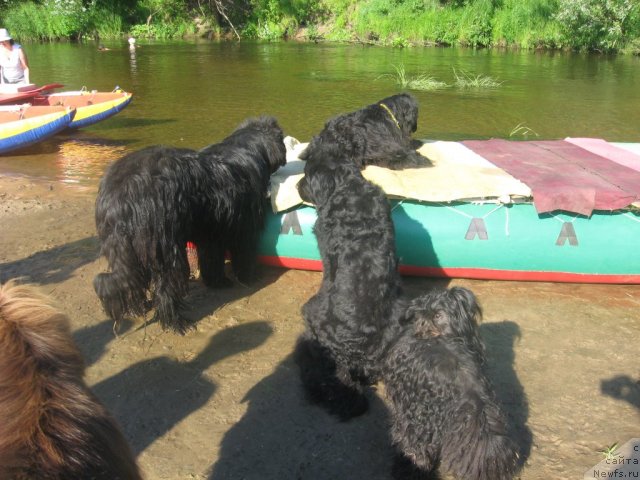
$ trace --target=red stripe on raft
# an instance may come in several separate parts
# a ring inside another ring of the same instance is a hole
[[[640,275],[631,274],[625,275],[615,274],[587,274],[564,272],[499,270],[492,269],[472,268],[415,267],[417,266],[400,265],[400,271],[402,275],[447,278],[460,278],[490,280],[525,281],[572,283],[615,284],[640,284]],[[262,264],[301,270],[322,271],[322,265],[321,260],[316,260],[268,256],[259,256],[259,260]]]

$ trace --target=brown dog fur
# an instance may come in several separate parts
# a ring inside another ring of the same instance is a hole
[[[84,361],[71,336],[68,318],[53,308],[50,300],[31,286],[10,282],[0,287],[0,478],[6,480],[68,480],[72,479],[113,480],[138,480],[142,478],[128,444],[116,423],[107,410],[91,392],[83,380]]]

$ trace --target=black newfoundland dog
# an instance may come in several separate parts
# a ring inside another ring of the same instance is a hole
[[[362,168],[368,165],[374,165],[396,169],[426,166],[431,164],[429,160],[417,152],[410,136],[417,130],[418,104],[414,97],[406,93],[402,93],[388,97],[354,112],[343,114],[329,120],[322,131],[312,139],[310,143],[300,156],[301,160],[308,160],[316,150],[321,149],[326,145],[334,145],[339,147],[342,155],[350,159]]]
[[[68,319],[52,307],[50,300],[31,286],[10,282],[0,287],[0,394],[0,478],[8,480],[30,479],[51,480],[87,479],[100,480],[142,480],[134,456],[114,419],[89,389],[83,380],[84,362],[81,354],[72,340]]]
[[[188,291],[189,267],[186,250],[187,242],[192,242],[197,248],[201,279],[209,287],[225,286],[231,284],[224,274],[225,254],[229,252],[233,270],[239,281],[248,282],[254,277],[258,237],[264,225],[265,199],[271,174],[287,161],[282,129],[273,117],[261,117],[244,121],[229,137],[198,152],[164,146],[154,146],[129,154],[112,164],[101,181],[97,198],[95,217],[102,253],[107,259],[110,272],[95,276],[94,287],[107,314],[118,323],[126,315],[144,315],[149,308],[155,308],[155,319],[164,327],[183,334],[190,325],[179,313],[182,301]]]
[[[310,152],[305,167],[305,175],[298,185],[300,197],[316,206],[317,218],[314,229],[323,263],[323,277],[320,289],[301,309],[307,328],[298,341],[294,355],[308,398],[344,421],[366,412],[368,404],[363,390],[366,385],[382,380],[391,408],[392,436],[397,452],[393,473],[396,479],[433,479],[439,466],[465,480],[506,480],[512,478],[516,469],[517,451],[507,432],[507,421],[494,399],[492,388],[483,371],[484,347],[479,336],[477,321],[481,316],[481,310],[472,292],[460,287],[428,293],[409,303],[403,298],[395,247],[395,235],[388,201],[382,190],[364,179],[358,166],[343,156],[339,146],[327,144]]]
[[[511,480],[516,472],[518,455],[515,444],[507,435],[507,420],[495,400],[491,385],[481,368],[485,361],[483,344],[479,336],[477,321],[481,316],[481,310],[473,293],[465,288],[454,287],[447,290],[436,290],[413,300],[406,311],[403,331],[389,346],[382,372],[386,395],[390,403],[392,419],[392,438],[398,453],[394,467],[394,479],[426,479],[440,467],[460,479],[471,480]]]
[[[368,403],[363,393],[363,387],[377,381],[385,345],[390,341],[384,337],[392,335],[389,325],[397,325],[404,309],[400,300],[401,280],[397,270],[397,259],[395,251],[395,236],[388,200],[381,189],[364,179],[358,167],[351,161],[342,157],[338,145],[324,145],[311,151],[305,170],[306,174],[298,185],[301,198],[314,204],[317,210],[317,219],[314,229],[323,263],[323,277],[320,289],[301,309],[307,328],[298,342],[294,356],[300,368],[303,385],[310,400],[319,404],[344,421],[367,411]]]

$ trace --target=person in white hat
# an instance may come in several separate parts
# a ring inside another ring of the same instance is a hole
[[[1,72],[0,79],[1,83],[8,83],[12,84],[21,83],[29,83],[29,69],[27,57],[20,45],[16,44],[6,29],[0,27],[0,64]]]

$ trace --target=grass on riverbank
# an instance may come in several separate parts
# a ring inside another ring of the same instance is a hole
[[[402,48],[417,45],[445,45],[479,47],[506,47],[589,50],[640,54],[640,2],[625,0],[467,0],[253,0],[248,3],[230,1],[221,11],[219,2],[185,2],[181,0],[137,0],[108,2],[104,0],[87,3],[81,0],[13,0],[10,5],[0,2],[0,15],[5,26],[20,40],[49,40],[95,38],[112,38],[129,34],[154,38],[178,38],[188,35],[224,37],[226,32],[232,32],[235,38],[255,38],[269,41],[297,37],[303,28],[310,41],[354,41]]]

